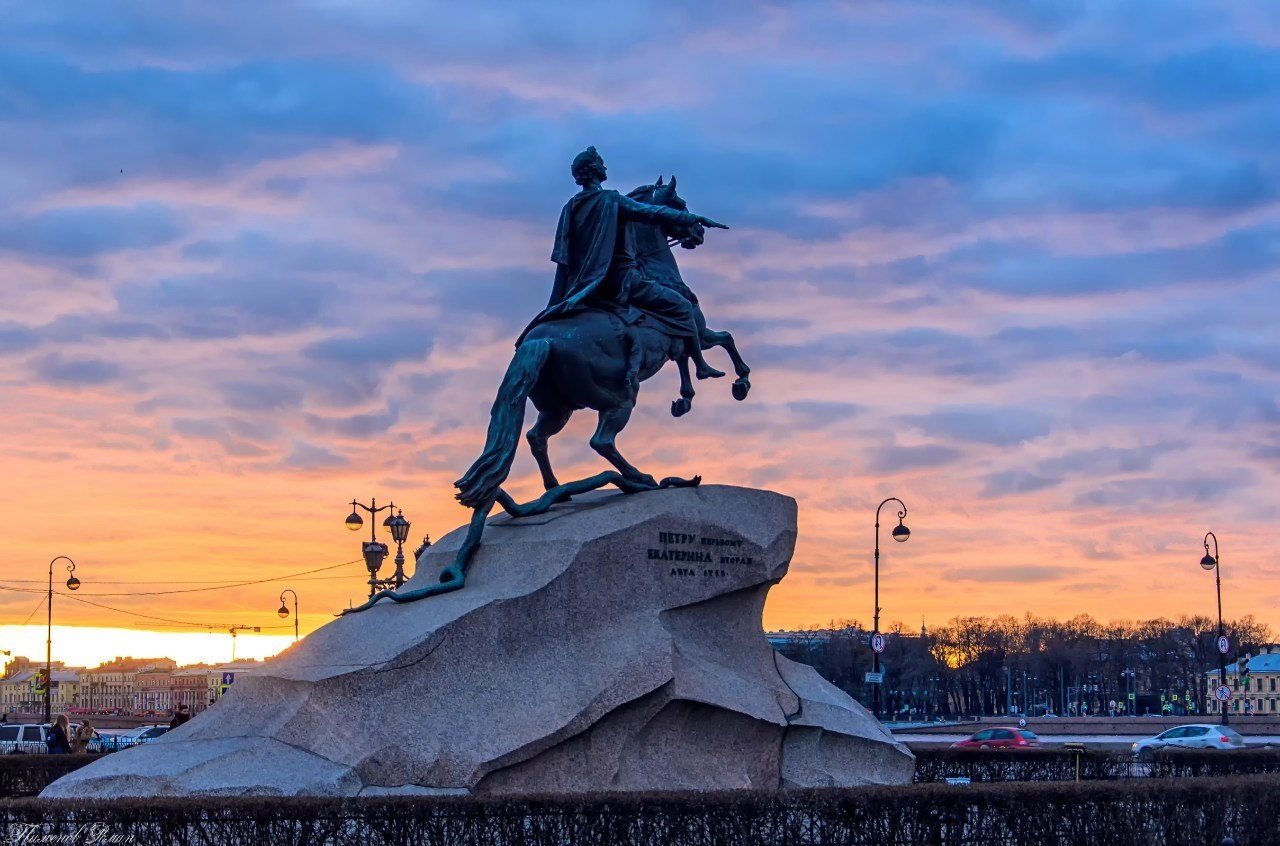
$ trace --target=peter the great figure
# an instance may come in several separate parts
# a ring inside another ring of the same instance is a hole
[[[614,443],[634,409],[641,383],[656,374],[669,361],[676,361],[680,375],[680,398],[671,404],[673,417],[688,413],[695,394],[687,365],[692,358],[698,379],[725,375],[702,360],[703,349],[724,347],[734,365],[733,397],[742,401],[750,391],[749,369],[738,353],[731,334],[708,329],[698,299],[681,278],[671,245],[692,249],[702,245],[706,228],[729,228],[690,211],[676,192],[676,178],[639,187],[625,195],[601,187],[608,174],[603,159],[592,146],[574,158],[570,172],[581,190],[566,203],[560,216],[551,256],[557,267],[549,304],[521,334],[492,408],[484,451],[456,484],[458,501],[473,510],[468,533],[452,564],[440,574],[439,583],[401,592],[384,591],[353,611],[360,611],[383,599],[405,602],[461,588],[469,560],[480,542],[488,514],[496,503],[514,517],[541,513],[576,494],[612,484],[627,493],[700,484],[700,477],[655,479],[627,462]],[[616,469],[592,477],[561,484],[553,472],[547,450],[547,440],[562,430],[574,412],[586,408],[598,411],[598,426],[589,444]],[[532,401],[540,415],[526,436],[547,493],[530,503],[518,504],[502,488],[517,449],[527,401]]]
[[[564,317],[588,307],[614,312],[630,325],[646,319],[657,322],[665,333],[681,340],[685,354],[694,360],[698,379],[724,376],[723,372],[710,367],[703,358],[692,302],[679,292],[643,275],[637,267],[635,232],[625,224],[635,222],[666,228],[700,226],[727,229],[725,225],[676,207],[649,204],[601,187],[607,176],[606,164],[593,146],[574,158],[571,168],[573,179],[583,189],[568,201],[561,212],[552,254],[557,270],[548,307],[529,326]]]

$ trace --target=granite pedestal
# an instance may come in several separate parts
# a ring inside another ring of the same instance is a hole
[[[492,518],[462,590],[402,605],[387,603],[332,621],[252,674],[243,674],[222,702],[154,742],[110,755],[53,783],[43,797],[104,797],[150,795],[302,795],[575,793],[593,791],[756,789],[901,783],[911,780],[913,757],[864,709],[809,668],[776,654],[764,637],[760,619],[767,591],[787,573],[796,541],[796,503],[776,492],[706,485],[625,495],[608,491],[585,495],[534,518]],[[457,550],[465,529],[458,529],[427,550],[407,588],[431,583]]]

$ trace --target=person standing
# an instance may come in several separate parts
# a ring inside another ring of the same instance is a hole
[[[47,744],[49,754],[71,754],[73,750],[69,720],[66,714],[59,714],[53,725],[51,734]]]
[[[190,720],[190,713],[187,705],[181,703],[177,708],[169,725],[170,729],[174,729]]]
[[[91,724],[86,721],[80,724],[75,732],[73,748],[75,753],[83,753],[87,751],[89,742],[96,733]]]

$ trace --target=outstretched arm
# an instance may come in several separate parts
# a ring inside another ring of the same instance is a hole
[[[620,195],[619,214],[624,219],[659,225],[687,225],[700,224],[706,227],[725,229],[729,227],[700,215],[674,209],[664,206],[642,203],[624,195]]]
[[[625,220],[641,222],[660,226],[665,225],[687,226],[693,224],[696,220],[697,216],[688,212],[657,205],[642,203],[624,195],[619,194],[619,216]]]

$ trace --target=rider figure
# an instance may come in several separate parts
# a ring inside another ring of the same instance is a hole
[[[703,216],[671,208],[639,202],[617,192],[600,187],[607,175],[605,164],[593,146],[574,158],[571,173],[582,190],[568,201],[562,210],[551,258],[558,266],[549,305],[521,335],[520,341],[533,326],[592,307],[617,313],[629,326],[652,317],[666,334],[682,339],[686,354],[695,362],[697,379],[721,377],[724,373],[709,366],[703,358],[692,303],[677,291],[644,277],[638,269],[626,222],[637,221],[667,227],[699,224],[705,227],[728,228]],[[635,388],[635,373],[629,376]]]

